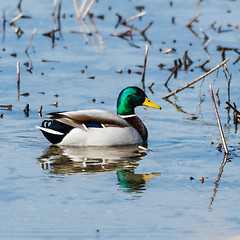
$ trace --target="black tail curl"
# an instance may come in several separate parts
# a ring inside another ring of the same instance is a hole
[[[60,135],[43,131],[44,130],[41,130],[43,134],[47,139],[49,141],[53,144],[57,144],[61,142],[66,135],[74,128],[70,126],[60,122],[53,120],[44,120],[42,123],[42,127],[45,128],[55,130],[55,131],[63,133],[63,135]]]

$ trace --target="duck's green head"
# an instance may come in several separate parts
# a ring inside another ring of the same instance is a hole
[[[135,113],[134,109],[138,106],[146,106],[154,108],[161,109],[161,107],[149,100],[145,93],[140,88],[133,86],[135,87],[128,87],[122,90],[119,95],[117,102],[117,114],[120,115],[128,115],[133,114]]]

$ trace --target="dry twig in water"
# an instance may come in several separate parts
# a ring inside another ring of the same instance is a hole
[[[9,25],[13,25],[15,21],[16,21],[22,17],[23,17],[23,13],[20,13],[20,14],[13,18],[11,22],[10,21]]]
[[[141,32],[141,33],[144,37],[146,31],[149,29],[149,26],[150,28],[153,23],[153,21],[151,21],[148,25],[148,26],[144,28]]]
[[[179,67],[177,66],[179,65],[175,66],[171,72],[170,76],[169,76],[164,85],[167,86],[167,85],[173,74],[175,74],[178,70]]]
[[[3,108],[5,110],[12,110],[12,105],[10,104],[6,104],[8,105],[0,105],[0,108]]]
[[[30,109],[29,108],[29,104],[26,104],[23,110],[23,111],[25,115],[25,117],[29,117],[29,113]]]
[[[60,19],[61,9],[62,0],[59,1],[58,12],[58,16],[57,14],[58,21]],[[59,23],[59,25],[60,25],[60,24]]]
[[[91,7],[94,2],[94,0],[90,0],[90,1],[87,6],[82,18],[83,22],[85,19],[85,18],[87,15]],[[80,17],[80,16],[79,15],[79,17]]]
[[[148,87],[151,93],[154,94],[154,93],[152,89],[152,88],[154,84],[154,83],[155,82],[151,83],[149,87]]]
[[[207,72],[211,70],[206,68],[205,69],[205,65],[210,62],[209,61],[209,60],[206,60],[205,62],[200,65],[199,64],[199,68],[200,68],[205,72]]]
[[[231,108],[239,115],[240,115],[240,113],[237,109],[237,108],[232,105],[228,102],[225,103]]]
[[[188,53],[188,49],[186,49],[183,57],[184,70],[186,70],[192,65],[193,61],[189,58]]]
[[[39,117],[42,118],[42,110],[43,106],[40,106],[38,113],[39,113]]]
[[[23,110],[23,111],[27,113],[28,111],[29,113],[29,104],[26,104]]]
[[[196,19],[202,14],[198,13],[195,17],[190,20],[186,25],[187,27],[191,27],[191,25],[195,20],[196,22]]]
[[[169,55],[169,53],[174,52],[176,52],[176,49],[172,48],[165,50],[163,53],[167,55]]]
[[[151,42],[146,36],[146,31],[150,28],[153,23],[153,21],[148,24],[147,27],[146,27],[142,30],[140,30],[132,25],[130,25],[127,23],[131,20],[135,19],[137,17],[142,17],[137,14],[136,16],[132,17],[127,20],[121,20],[123,19],[122,16],[120,16],[117,12],[116,14],[118,17],[118,22],[115,27],[116,29],[119,25],[119,24],[123,25],[129,28],[130,28],[131,32],[133,30],[141,34],[144,39],[144,41],[147,41],[150,45],[151,43]],[[117,36],[118,38],[119,34],[114,34],[111,36]],[[139,48],[138,46],[134,45],[135,47]],[[126,31],[127,34],[130,31]],[[126,39],[123,37],[122,37],[122,38]],[[130,44],[133,45],[133,43]],[[120,35],[122,35],[121,33]]]
[[[21,8],[22,0],[19,0],[18,6],[17,6],[21,13]]]
[[[235,128],[235,134],[237,131],[237,126],[239,123],[240,112],[239,112],[235,103],[234,102],[232,106],[229,102],[226,102],[226,103],[229,107],[233,109],[234,113],[233,111],[234,118]]]
[[[81,9],[79,9],[77,0],[74,0],[74,3],[77,16],[77,20],[78,18],[79,20],[84,8],[87,1],[88,0],[83,0],[82,4],[80,8]]]
[[[57,0],[54,0],[54,3],[52,12],[52,16],[56,15],[55,14],[55,12],[57,4]]]
[[[164,98],[168,98],[173,95],[174,95],[179,92],[186,88],[187,88],[195,83],[199,81],[216,70],[218,69],[226,63],[229,59],[229,58],[225,60],[220,64],[218,65],[217,66],[206,73],[202,75],[196,79],[185,85],[179,88],[173,92],[172,92],[169,94],[163,97]]]
[[[33,31],[33,32],[28,45],[25,51],[26,52],[27,52],[31,44],[33,37],[34,36],[36,32],[36,27]]]
[[[146,11],[142,11],[144,12],[141,12],[137,14],[134,16],[133,16],[126,20],[123,20],[122,24],[125,24],[137,18],[144,16],[144,15],[148,13]]]
[[[211,85],[209,86],[212,99],[215,113],[217,121],[220,134],[224,150],[226,155],[228,155],[229,151],[228,153],[228,150],[225,139],[224,134],[223,132],[221,123],[219,115],[217,109],[216,104],[214,98],[213,91]]]

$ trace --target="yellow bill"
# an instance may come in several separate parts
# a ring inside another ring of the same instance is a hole
[[[147,106],[152,108],[156,108],[161,110],[161,107],[154,103],[146,97],[145,96],[145,100],[142,105]]]

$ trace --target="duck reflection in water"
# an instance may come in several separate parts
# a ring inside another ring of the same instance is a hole
[[[141,192],[147,188],[147,182],[155,177],[160,175],[160,173],[144,174],[137,174],[134,172],[139,164],[138,162],[147,154],[136,146],[108,147],[104,148],[100,147],[67,147],[51,146],[46,148],[44,154],[37,159],[41,165],[43,170],[48,172],[51,176],[68,175],[79,173],[92,174],[116,171],[119,185],[124,192]]]
[[[148,187],[147,182],[150,180],[155,178],[155,177],[160,175],[160,173],[142,174],[137,174],[133,171],[135,170],[124,169],[126,170],[117,171],[117,174],[120,188],[122,188],[124,192],[137,193],[141,192],[147,188]]]

